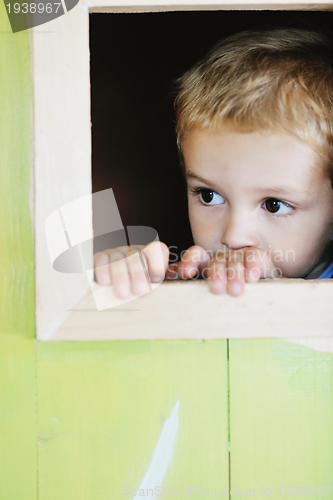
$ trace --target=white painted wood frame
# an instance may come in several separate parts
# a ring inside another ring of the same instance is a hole
[[[281,337],[324,350],[333,351],[333,280],[264,280],[256,284],[246,284],[244,296],[237,298],[224,295],[215,296],[208,292],[207,281],[164,282],[147,295],[102,311],[97,311],[88,279],[84,274],[59,273],[53,269],[48,250],[45,231],[45,218],[65,204],[91,193],[91,143],[89,53],[89,12],[136,12],[190,10],[332,10],[333,2],[288,0],[224,2],[220,0],[172,0],[167,3],[161,0],[117,0],[81,0],[79,4],[68,13],[46,24],[30,30],[32,49],[34,97],[34,183],[31,194],[34,199],[36,279],[36,327],[38,340],[119,340],[142,339],[196,339]],[[113,295],[112,287],[105,288],[93,284],[94,292],[102,296]],[[92,238],[92,212],[88,216]]]

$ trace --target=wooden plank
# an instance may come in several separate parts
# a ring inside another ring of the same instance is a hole
[[[68,317],[58,329],[39,339],[59,341],[70,340],[119,340],[162,339],[267,338],[297,338],[314,337],[327,337],[328,346],[333,350],[333,284],[332,280],[295,280],[262,280],[258,283],[245,285],[244,295],[237,297],[232,297],[226,294],[216,295],[209,292],[207,280],[168,282],[164,282],[148,294],[141,297],[132,296],[132,300],[128,302],[115,298],[112,287],[94,286],[95,292],[103,297],[107,303],[115,306],[98,312],[91,292],[76,308],[67,312]]]
[[[150,466],[153,454],[165,423],[170,416],[175,405],[179,400],[179,424],[173,448],[172,460],[163,477],[162,484],[168,491],[196,486],[207,490],[214,487],[224,488],[227,498],[228,482],[228,405],[226,341],[201,342],[197,341],[144,342],[38,343],[38,390],[39,476],[40,500],[85,500],[98,499],[104,500],[126,498],[123,487],[139,488]],[[191,498],[199,498],[199,490],[193,492]]]
[[[91,137],[90,104],[89,49],[89,15],[87,9],[79,5],[68,13],[46,24],[47,35],[40,28],[33,30],[34,125],[35,183],[35,230],[37,331],[42,332],[55,327],[62,318],[65,309],[76,303],[84,294],[89,285],[85,276],[81,274],[64,274],[53,270],[47,246],[45,227],[46,218],[65,204],[91,193]],[[92,213],[91,215],[91,237],[92,235]]]
[[[328,1],[316,0],[309,2],[302,0],[243,0],[239,1],[221,0],[210,0],[207,2],[204,0],[170,0],[167,2],[164,0],[147,0],[139,3],[134,0],[86,0],[85,4],[89,6],[89,12],[153,12],[174,11],[179,10],[183,11],[190,10],[281,10],[332,10],[332,1]]]
[[[0,53],[0,107],[1,111],[0,126],[0,169],[1,173],[0,192],[0,220],[1,232],[0,255],[0,462],[0,498],[6,500],[35,500],[37,496],[37,488],[35,408],[34,295],[34,270],[31,185],[32,167],[32,84],[30,68],[30,46],[28,32],[13,34],[8,19],[4,4],[0,4],[0,30],[1,34]]]
[[[332,486],[333,474],[333,354],[290,343],[280,339],[262,340],[229,340],[230,409],[231,488],[237,491],[237,498],[239,489],[253,488],[257,497],[269,496],[274,499],[299,496],[307,498],[321,496],[319,486],[323,487],[323,498],[333,500],[333,487],[330,491],[324,486]],[[301,492],[301,488],[315,487],[315,496],[310,489]],[[285,487],[298,487],[300,492],[295,488],[290,492]],[[267,492],[262,496],[262,487]]]

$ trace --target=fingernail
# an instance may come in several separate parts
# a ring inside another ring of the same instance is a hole
[[[119,285],[116,290],[116,294],[119,298],[123,299],[128,298],[130,291],[128,286],[126,285]]]
[[[250,271],[249,276],[251,281],[256,281],[260,279],[261,271],[259,269],[255,268],[254,268]]]
[[[242,292],[242,285],[238,282],[232,282],[230,287],[231,289],[232,294],[236,296],[240,295]]]
[[[186,273],[187,275],[191,275],[191,276],[197,273],[197,269],[194,267],[187,267],[186,269]]]
[[[222,281],[220,280],[210,280],[210,287],[212,292],[218,294],[225,292],[224,291],[224,285]]]
[[[110,285],[111,283],[110,276],[106,275],[102,275],[99,280],[99,283],[102,285]]]
[[[135,289],[135,293],[139,295],[144,294],[149,292],[149,290],[148,286],[146,282],[140,282],[136,285]]]
[[[156,277],[151,277],[151,282],[154,283],[158,283],[162,282],[165,278],[165,274],[162,278],[162,275],[161,277],[155,276]]]

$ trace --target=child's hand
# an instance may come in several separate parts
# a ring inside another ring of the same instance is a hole
[[[166,244],[158,241],[155,241],[146,246],[142,245],[123,246],[112,249],[108,249],[94,254],[94,269],[97,283],[101,285],[113,285],[115,295],[119,298],[124,299],[128,298],[131,293],[141,296],[149,292],[148,279],[152,282],[158,282],[163,281],[168,266],[169,254],[169,250]],[[140,256],[142,257],[149,275],[144,271]]]
[[[209,280],[209,285],[211,293],[220,294],[226,292],[233,296],[240,296],[243,292],[245,282],[253,283],[257,282],[261,278],[278,278],[281,274],[280,270],[272,263],[267,252],[257,247],[247,247],[222,253],[218,253],[211,258],[207,252],[200,246],[194,245],[187,250],[180,261],[173,264],[167,269],[166,279],[184,279],[192,278],[199,273]]]

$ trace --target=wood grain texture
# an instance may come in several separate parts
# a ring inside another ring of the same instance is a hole
[[[36,293],[37,331],[44,332],[55,327],[66,314],[65,310],[77,302],[89,287],[88,280],[84,274],[65,274],[53,270],[47,246],[45,227],[46,217],[66,204],[91,193],[91,134],[90,109],[89,46],[89,12],[79,4],[68,13],[46,24],[49,33],[44,34],[33,32],[34,117],[35,190],[35,231],[36,253]],[[91,215],[91,236],[92,234],[92,213]]]
[[[257,496],[263,497],[261,488],[267,489],[271,487],[271,499],[286,498],[284,487],[333,486],[333,354],[325,352],[318,352],[305,346],[295,345],[280,339],[263,339],[261,340],[229,340],[230,386],[230,413],[231,487],[236,489],[243,488],[254,488]],[[324,489],[323,498],[333,499],[333,487],[327,497],[328,489]],[[309,498],[309,489],[306,496],[303,489],[303,498]],[[296,488],[289,497],[296,497]],[[278,489],[279,485],[283,488],[281,497]],[[302,498],[300,489],[298,496]]]
[[[40,340],[112,340],[165,339],[262,338],[314,337],[326,337],[328,344],[332,347],[333,329],[333,280],[294,280],[262,280],[258,283],[245,285],[244,295],[237,297],[232,297],[226,294],[216,295],[209,292],[207,280],[164,282],[151,292],[141,297],[132,296],[129,302],[118,299],[114,302],[115,306],[102,312],[97,310],[91,293],[69,312],[68,318],[52,336],[40,337]],[[95,285],[96,292],[110,299],[110,305],[114,298],[113,288]]]
[[[146,472],[163,426],[176,402],[180,401],[179,426],[173,459],[162,486],[173,489],[192,486],[228,488],[228,420],[227,359],[226,341],[201,342],[197,341],[140,341],[142,342],[38,343],[38,390],[39,394],[38,415],[40,500],[89,500],[94,499],[107,500],[124,498],[123,486],[138,488]],[[191,498],[199,498],[198,492]]]
[[[0,7],[0,163],[1,178],[0,187],[0,372],[0,498],[4,500],[35,500],[37,496],[36,435],[35,419],[36,413],[35,399],[34,304],[34,268],[31,194],[32,158],[32,86],[30,66],[30,47],[28,32],[13,34],[7,16],[3,2]]]

